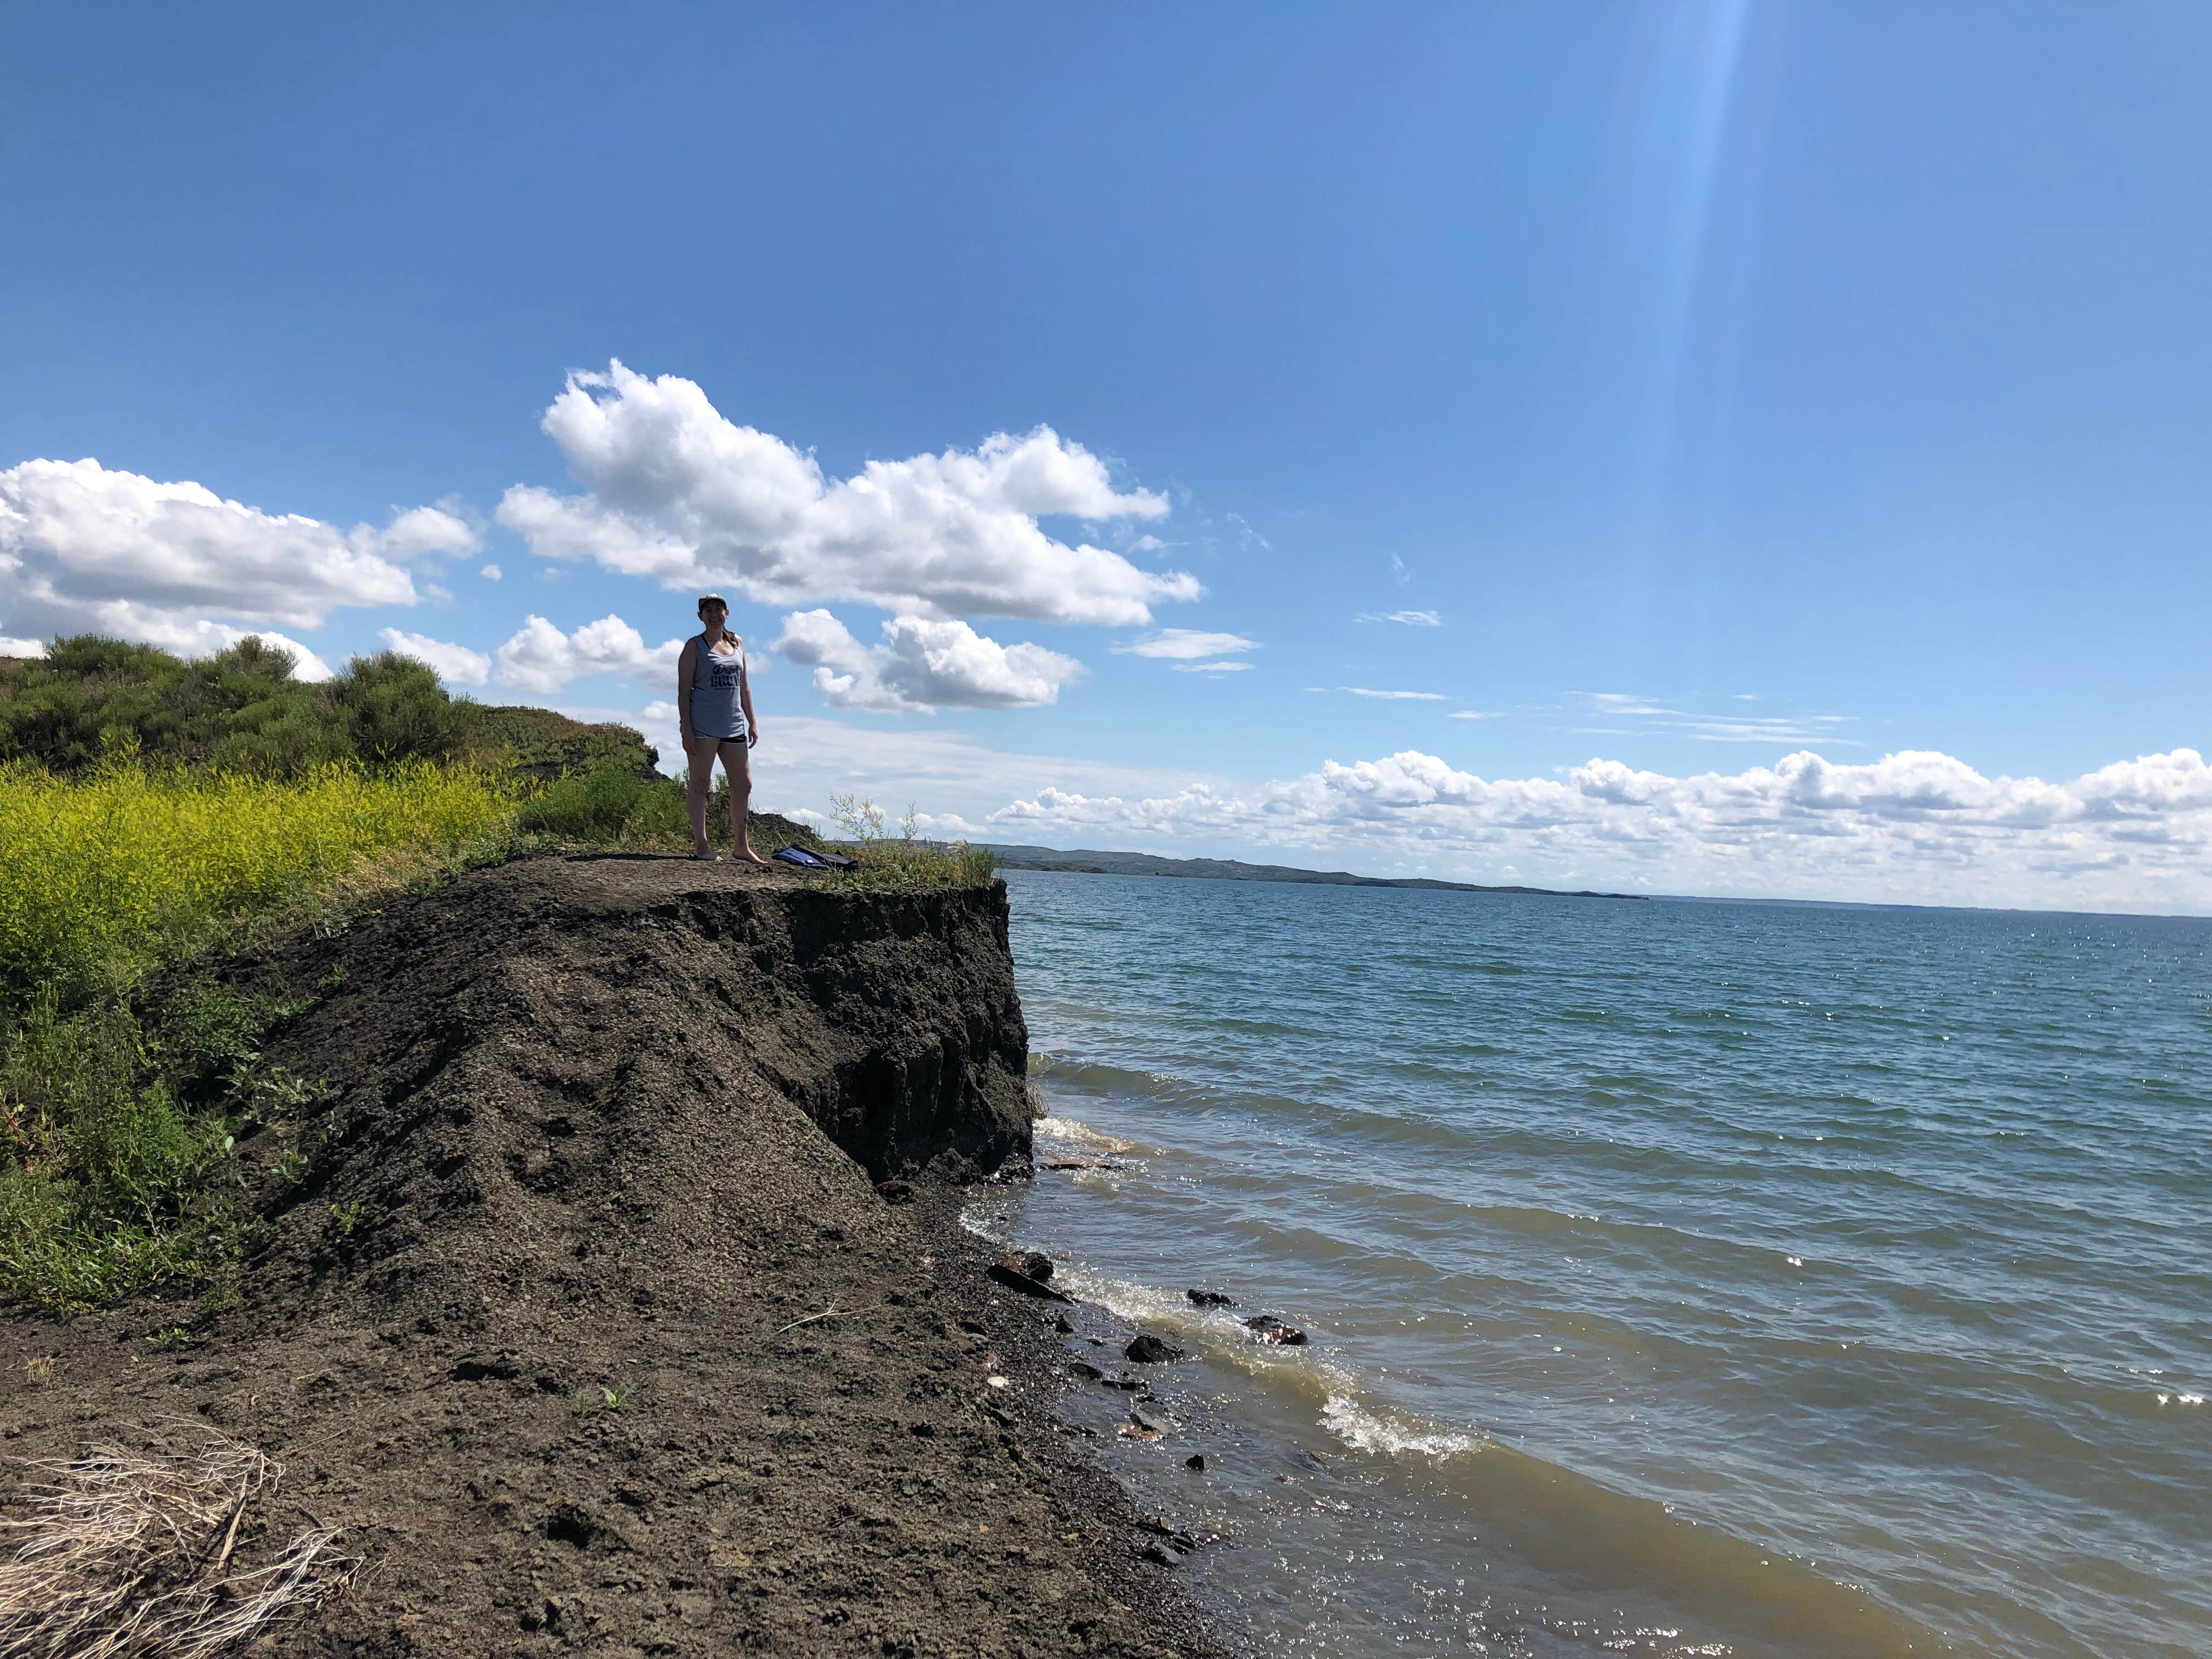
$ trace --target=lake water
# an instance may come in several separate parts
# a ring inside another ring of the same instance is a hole
[[[1086,1307],[1072,1348],[1115,1374],[1133,1322],[1186,1346],[1185,1363],[1145,1368],[1158,1440],[1127,1422],[1128,1394],[1090,1386],[1064,1408],[1148,1504],[1206,1541],[1179,1571],[1260,1650],[1322,1654],[2203,1656],[2212,1645],[2212,922],[2008,913],[1576,900],[1012,872],[1013,944],[1045,1122],[1038,1180],[972,1224],[1054,1256]],[[1305,1348],[1260,1346],[1237,1321],[1266,1311],[1310,1332]],[[1193,1307],[1188,1287],[1232,1295],[1233,1311]]]

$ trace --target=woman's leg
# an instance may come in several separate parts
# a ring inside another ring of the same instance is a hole
[[[732,845],[735,857],[758,864],[766,864],[749,844],[748,824],[750,783],[748,745],[741,739],[721,744],[720,753],[729,786],[729,808]]]
[[[694,738],[688,752],[687,810],[695,842],[695,856],[701,859],[715,859],[706,831],[706,817],[714,761],[719,745],[714,738]]]

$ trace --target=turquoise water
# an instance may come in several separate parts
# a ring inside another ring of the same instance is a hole
[[[1075,1163],[975,1224],[1054,1253],[1093,1307],[1073,1346],[1112,1370],[1133,1321],[1185,1343],[1194,1359],[1151,1371],[1162,1439],[1120,1432],[1128,1395],[1091,1388],[1067,1408],[1139,1493],[1188,1530],[1221,1534],[1180,1571],[1261,1650],[1318,1653],[2203,1655],[2212,1644],[2212,922],[2002,913],[1556,899],[1010,872],[1017,967],[1044,1107],[1040,1158]],[[1312,1333],[1304,1350],[1257,1347],[1235,1319],[1267,1310]],[[1188,1285],[1234,1295],[1236,1316],[1191,1307]]]

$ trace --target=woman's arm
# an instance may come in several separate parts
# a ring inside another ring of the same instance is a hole
[[[749,672],[745,672],[744,646],[741,638],[738,641],[741,671],[739,685],[741,704],[747,725],[749,747],[757,744],[759,737],[759,728],[750,695]]]
[[[679,718],[680,740],[688,757],[693,744],[694,734],[691,724],[690,691],[696,665],[696,661],[697,645],[696,640],[687,642],[680,655],[677,669],[677,690],[676,700]]]

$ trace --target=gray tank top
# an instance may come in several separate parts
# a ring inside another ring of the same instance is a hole
[[[695,734],[726,741],[744,738],[748,730],[741,699],[746,675],[742,647],[726,656],[710,652],[703,633],[694,641],[697,649],[690,694],[690,722]]]

